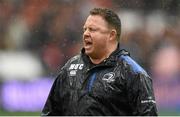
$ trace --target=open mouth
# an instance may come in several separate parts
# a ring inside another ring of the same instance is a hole
[[[91,47],[93,43],[91,42],[93,41],[85,40],[84,43],[84,45],[86,49]]]

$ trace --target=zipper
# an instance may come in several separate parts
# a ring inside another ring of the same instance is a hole
[[[95,79],[96,81],[96,76],[97,72],[95,71],[91,76],[88,82],[87,86],[87,90],[89,93],[92,89],[92,85],[93,86]]]

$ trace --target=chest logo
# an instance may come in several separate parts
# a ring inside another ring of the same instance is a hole
[[[102,80],[107,81],[109,83],[115,81],[115,73],[111,72],[110,73],[106,73],[103,77]]]
[[[79,69],[82,70],[83,69],[83,65],[85,64],[71,64],[69,68],[69,70],[75,70]]]
[[[82,70],[83,69],[83,65],[85,64],[71,64],[69,68],[70,71],[69,75],[72,76],[76,76],[78,70]]]

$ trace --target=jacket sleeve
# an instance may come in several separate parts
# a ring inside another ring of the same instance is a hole
[[[53,116],[60,115],[64,114],[62,112],[61,102],[62,104],[60,96],[60,91],[62,80],[62,79],[66,77],[65,71],[62,69],[57,77],[54,82],[52,86],[48,97],[45,104],[41,114],[41,116]]]
[[[130,74],[129,72],[128,85],[128,98],[133,111],[133,115],[148,116],[157,116],[157,111],[155,99],[153,89],[152,83],[152,79],[145,73],[137,73],[133,74],[132,71]]]

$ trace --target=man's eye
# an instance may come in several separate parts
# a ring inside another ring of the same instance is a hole
[[[97,30],[96,28],[89,28],[89,30],[93,32]]]
[[[88,28],[83,28],[83,32],[85,32],[87,30],[90,32],[94,32],[98,30],[95,28],[90,28],[92,27]]]

